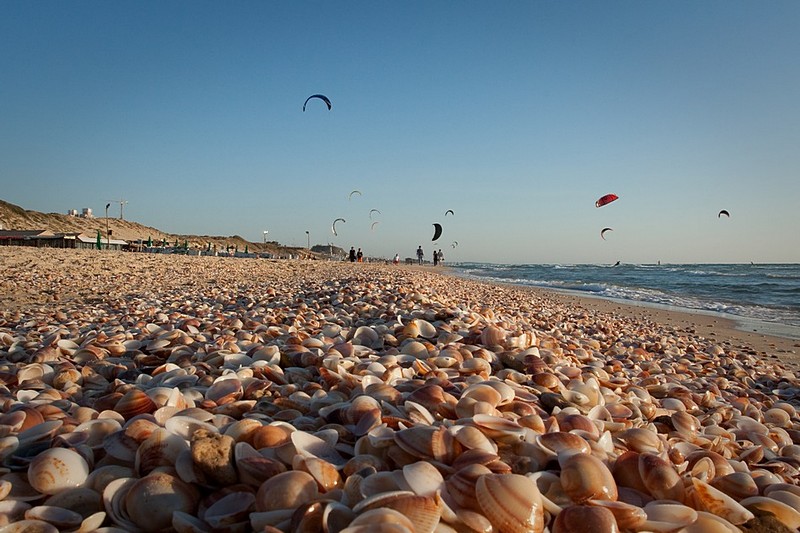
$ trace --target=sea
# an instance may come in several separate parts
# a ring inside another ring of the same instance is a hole
[[[473,279],[544,288],[581,295],[647,305],[675,310],[689,310],[724,316],[744,327],[754,324],[760,325],[759,331],[791,338],[800,338],[800,264],[625,264],[613,265],[591,264],[514,264],[459,263],[448,265],[459,275]]]

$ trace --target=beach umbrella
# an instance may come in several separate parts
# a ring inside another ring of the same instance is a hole
[[[185,240],[183,245],[184,249],[188,249],[188,242],[189,241]]]
[[[207,251],[209,251],[210,253],[211,249],[211,244],[212,243],[208,242]]]
[[[96,245],[98,250],[101,250],[102,248],[102,244],[100,231],[98,229],[97,234]]]
[[[246,255],[248,252],[249,254],[248,249],[248,245],[246,245],[245,250]]]
[[[150,235],[148,238],[147,245],[148,247],[152,247],[153,243],[152,241],[152,237]]]

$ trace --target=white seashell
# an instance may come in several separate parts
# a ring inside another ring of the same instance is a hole
[[[706,511],[721,517],[735,525],[743,524],[754,517],[753,513],[721,491],[702,481],[693,478],[692,482],[694,489],[694,496],[697,503],[698,510]]]
[[[0,533],[59,533],[58,528],[46,522],[38,520],[22,520],[5,526],[0,528]]]
[[[402,470],[405,481],[414,493],[420,496],[432,496],[437,492],[442,490],[444,486],[444,479],[442,475],[431,463],[424,461],[420,461],[404,466]]]
[[[204,520],[215,529],[220,529],[247,520],[249,511],[253,506],[255,502],[255,497],[252,493],[246,492],[233,492],[218,500],[207,509],[203,516]]]
[[[83,520],[81,515],[73,511],[57,507],[46,505],[33,507],[26,511],[24,516],[26,520],[39,520],[55,526],[61,530],[74,528],[80,526]]]
[[[89,474],[89,466],[81,455],[67,448],[52,448],[42,452],[33,459],[28,468],[28,479],[31,486],[42,494],[54,494],[70,488],[82,486],[86,481]]]
[[[167,431],[184,439],[190,441],[194,432],[200,429],[204,429],[212,433],[218,433],[218,428],[211,424],[200,420],[191,416],[180,415],[169,418],[164,425]]]
[[[294,431],[291,435],[291,439],[297,453],[305,457],[316,457],[324,460],[334,465],[339,469],[344,466],[347,460],[341,456],[331,443],[326,441],[319,437],[303,431]]]

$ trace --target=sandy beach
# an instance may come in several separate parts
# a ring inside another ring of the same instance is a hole
[[[722,318],[466,280],[426,267],[15,248],[0,248],[0,377],[2,381],[0,519],[3,523],[44,522],[43,530],[285,531],[326,527],[334,531],[404,531],[577,531],[575,523],[595,523],[594,531],[733,531],[800,527],[800,439],[799,341],[745,330]],[[177,512],[146,513],[147,502],[134,495],[163,489]],[[65,526],[38,508],[65,507],[71,496],[87,503]],[[54,487],[38,478],[57,454],[76,471],[68,480],[55,475]],[[524,494],[510,509],[505,503],[510,494]]]

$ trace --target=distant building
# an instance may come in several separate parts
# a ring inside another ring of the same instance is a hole
[[[92,208],[84,208],[83,207],[81,216],[84,218],[93,218]]]
[[[28,246],[32,247],[92,249],[97,247],[97,235],[78,233],[61,233],[55,234],[47,230],[0,230],[0,246]],[[101,238],[101,249],[121,250],[129,247],[125,240]]]
[[[71,209],[67,211],[67,215],[73,217],[77,217],[78,215],[78,210],[76,209]]]

